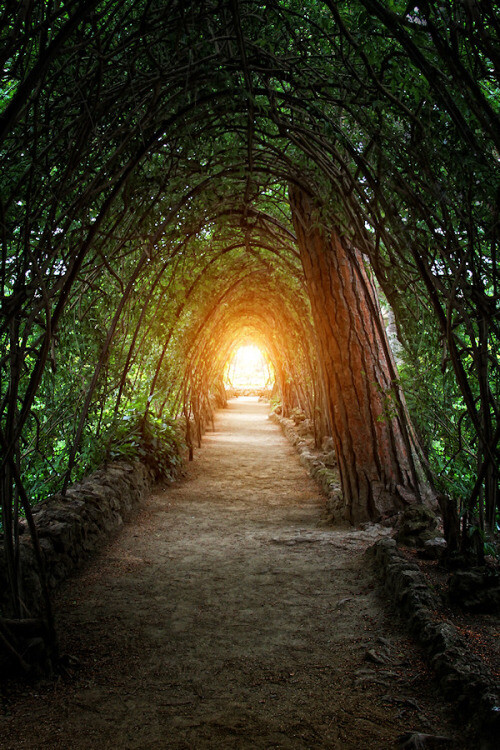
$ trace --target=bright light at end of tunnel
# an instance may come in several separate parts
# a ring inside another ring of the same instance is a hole
[[[259,347],[255,345],[244,345],[238,349],[230,361],[227,373],[227,377],[230,383],[234,387],[257,387],[262,388],[267,384],[270,378],[270,371],[265,359]]]

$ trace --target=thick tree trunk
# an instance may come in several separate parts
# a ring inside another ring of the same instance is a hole
[[[293,220],[316,328],[327,402],[342,484],[342,496],[339,500],[338,516],[353,523],[380,518],[421,499],[411,439],[412,431],[402,395],[395,380],[396,372],[374,287],[366,272],[361,254],[342,241],[335,229],[328,233],[322,228],[315,208],[308,196],[296,187],[290,187],[290,198]]]

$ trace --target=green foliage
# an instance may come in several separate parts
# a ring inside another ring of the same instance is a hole
[[[496,558],[500,558],[500,546],[493,541],[485,532],[484,530],[479,527],[474,525],[470,525],[467,531],[467,534],[470,540],[476,535],[477,535],[482,544],[484,554]],[[499,522],[500,519],[497,519],[497,531],[499,527]]]
[[[477,439],[463,402],[460,392],[449,366],[443,364],[438,335],[430,319],[425,317],[418,329],[419,335],[414,338],[404,353],[399,369],[402,385],[412,420],[425,454],[433,471],[437,489],[454,497],[460,508],[473,487],[477,468]]]
[[[151,469],[156,480],[174,479],[178,473],[182,463],[185,446],[178,424],[173,420],[156,418],[150,412],[146,415],[132,408],[122,413],[109,427],[103,441],[107,444],[107,455],[110,460],[140,460]]]

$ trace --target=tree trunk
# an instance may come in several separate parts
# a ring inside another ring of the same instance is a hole
[[[339,500],[338,517],[353,523],[379,519],[421,499],[411,435],[412,431],[403,397],[398,385],[396,369],[387,339],[375,289],[366,271],[361,254],[344,242],[335,230],[328,232],[321,226],[318,214],[312,202],[304,192],[294,186],[289,189],[292,215],[318,339],[319,355],[325,386],[326,399],[337,456],[343,495]]]

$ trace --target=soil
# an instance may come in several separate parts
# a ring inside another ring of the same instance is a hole
[[[500,625],[498,615],[494,614],[466,611],[461,607],[450,603],[448,593],[448,580],[451,572],[437,560],[423,560],[419,558],[417,550],[400,545],[400,549],[407,559],[417,564],[425,577],[429,586],[436,595],[438,609],[434,613],[435,617],[450,622],[455,626],[466,643],[470,652],[482,660],[488,668],[492,676],[498,680],[500,676],[500,651],[499,647]],[[498,566],[498,562],[490,561],[491,567]]]
[[[418,651],[381,600],[362,553],[381,531],[333,529],[325,524],[325,502],[278,427],[267,419],[268,406],[250,398],[231,401],[227,410],[219,412],[214,432],[208,433],[184,479],[167,488],[158,488],[141,510],[86,568],[60,588],[56,604],[62,651],[69,655],[69,668],[63,676],[28,686],[4,688],[0,721],[0,748],[103,749],[294,748],[393,748],[400,734],[416,731],[444,736],[455,750],[470,748],[436,689]]]

